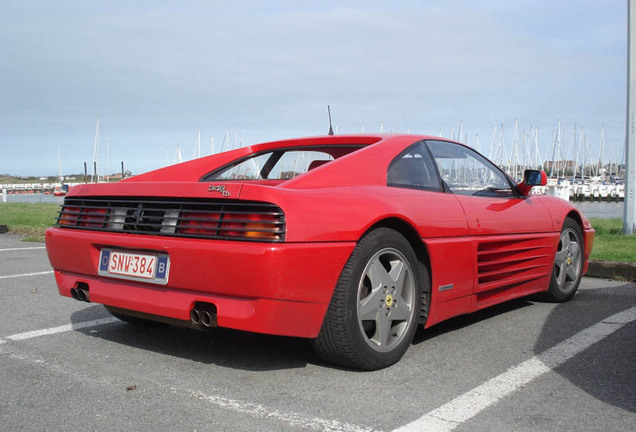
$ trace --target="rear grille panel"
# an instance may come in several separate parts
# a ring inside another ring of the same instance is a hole
[[[72,229],[161,236],[268,242],[283,242],[285,238],[285,217],[283,212],[277,205],[262,202],[230,200],[186,200],[154,198],[83,198],[67,197],[56,220],[56,227]]]

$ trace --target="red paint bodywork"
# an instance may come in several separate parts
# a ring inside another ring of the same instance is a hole
[[[91,301],[123,309],[188,321],[194,302],[208,302],[216,305],[218,326],[255,332],[312,338],[317,336],[339,276],[358,240],[376,225],[390,226],[409,234],[409,240],[424,251],[420,258],[430,266],[431,304],[426,327],[454,316],[467,313],[517,297],[547,290],[563,220],[569,216],[578,221],[585,236],[585,272],[595,233],[586,218],[568,203],[556,198],[535,196],[510,198],[475,197],[387,186],[387,171],[392,160],[411,144],[423,139],[440,140],[435,137],[408,135],[351,135],[308,138],[262,144],[207,157],[161,169],[113,184],[90,184],[73,187],[67,197],[166,197],[247,200],[274,203],[284,211],[286,225],[285,242],[279,243],[198,239],[52,228],[46,232],[47,249],[61,295],[71,296],[70,291],[78,282],[88,283]],[[363,147],[290,180],[201,182],[201,178],[217,167],[257,152],[279,148],[356,144]],[[171,263],[169,280],[166,286],[98,276],[97,268],[100,250],[106,247],[135,251],[148,251],[169,254]],[[211,186],[225,186],[228,196],[209,190]]]

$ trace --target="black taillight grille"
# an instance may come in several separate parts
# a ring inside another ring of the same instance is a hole
[[[58,216],[56,226],[60,227],[85,230],[184,237],[257,241],[272,242],[283,242],[285,235],[285,219],[283,211],[276,205],[264,202],[217,200],[190,200],[126,198],[83,198],[67,197]]]

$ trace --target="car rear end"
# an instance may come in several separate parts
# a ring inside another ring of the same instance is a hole
[[[160,317],[178,320],[183,324],[203,327],[215,325],[249,331],[292,336],[316,337],[331,295],[330,287],[334,287],[341,268],[353,246],[344,242],[285,243],[286,223],[284,211],[273,203],[238,200],[148,197],[71,196],[66,198],[55,226],[46,232],[46,243],[50,261],[53,267],[60,294],[82,300],[100,303],[132,315],[142,314],[151,319]]]

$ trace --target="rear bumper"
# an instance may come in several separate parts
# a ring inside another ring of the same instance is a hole
[[[218,326],[254,332],[311,338],[317,336],[340,273],[355,246],[354,242],[314,243],[286,243],[280,244],[186,239],[79,231],[68,229],[50,228],[45,235],[49,259],[55,271],[56,282],[61,295],[71,297],[70,290],[80,281],[89,285],[90,301],[124,309],[188,321],[194,302],[207,302],[216,305]],[[106,247],[125,250],[166,253],[170,258],[170,271],[168,283],[164,286],[99,276],[97,270],[100,250]]]

